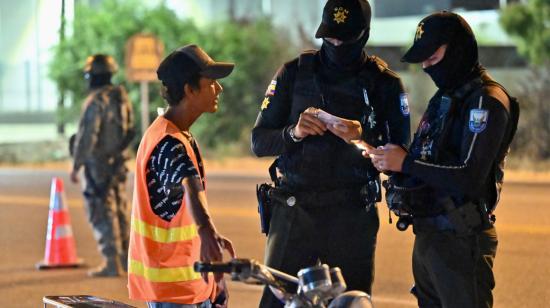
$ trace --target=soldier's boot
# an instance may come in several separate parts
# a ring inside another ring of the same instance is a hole
[[[124,275],[124,271],[122,265],[118,256],[110,257],[105,259],[107,260],[102,264],[95,268],[90,270],[88,273],[89,276],[94,277],[115,277],[119,276]]]

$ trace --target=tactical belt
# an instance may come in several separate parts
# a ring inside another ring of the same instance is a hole
[[[453,231],[459,236],[464,235],[468,235],[487,229],[492,226],[486,214],[480,208],[478,204],[471,202],[466,203],[459,207],[455,207],[449,197],[447,200],[443,200],[440,204],[446,211],[446,213],[429,217],[413,217],[413,229],[415,233],[421,232]]]
[[[291,206],[291,207],[296,205],[305,208],[318,208],[331,207],[337,204],[342,204],[357,207],[363,207],[369,209],[373,204],[367,204],[366,200],[366,196],[363,196],[361,187],[350,188],[319,191],[306,191],[292,192],[284,188],[279,187],[275,187],[270,190],[269,195],[274,202],[273,204]]]

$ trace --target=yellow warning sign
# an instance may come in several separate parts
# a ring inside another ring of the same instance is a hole
[[[127,41],[125,51],[125,62],[126,66],[125,70],[128,81],[156,81],[157,79],[156,71],[162,59],[164,48],[163,43],[153,35],[149,34],[135,34]]]

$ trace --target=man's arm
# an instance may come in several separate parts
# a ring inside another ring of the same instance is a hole
[[[79,128],[75,138],[74,149],[74,161],[71,176],[71,180],[74,182],[78,182],[77,174],[79,170],[92,153],[96,145],[101,124],[101,110],[97,103],[92,102],[86,107],[79,124]]]
[[[265,156],[277,156],[296,146],[296,142],[290,137],[290,131],[294,125],[288,122],[291,108],[292,88],[297,68],[297,60],[296,60],[285,65],[278,70],[266,91],[264,99],[254,127],[252,131],[251,140],[251,147],[254,154],[260,157]]]
[[[135,136],[136,132],[134,125],[134,117],[132,104],[130,100],[124,87],[119,85],[122,105],[124,108],[124,114],[123,118],[125,127],[125,134],[124,138],[121,143],[121,151],[125,150],[130,144]]]
[[[230,240],[224,237],[218,233],[212,220],[208,210],[206,195],[201,182],[200,178],[194,177],[187,177],[182,180],[182,184],[184,189],[184,196],[187,207],[197,226],[199,235],[201,240],[201,260],[206,262],[211,261],[221,261],[223,257],[222,253],[223,249],[227,250],[230,254],[232,258],[236,257],[234,249]]]

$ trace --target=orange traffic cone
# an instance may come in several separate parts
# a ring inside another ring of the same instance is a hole
[[[72,231],[70,219],[63,187],[63,182],[60,178],[52,177],[48,223],[46,238],[45,255],[43,260],[36,264],[37,269],[43,269],[65,267],[77,267],[82,265],[82,260],[77,258],[75,242]]]

